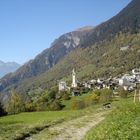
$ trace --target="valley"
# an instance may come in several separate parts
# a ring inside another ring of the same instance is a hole
[[[11,63],[5,63],[0,60],[0,77],[2,72],[2,78],[0,78],[0,140],[140,140],[140,0],[131,0],[130,3],[113,17],[95,26],[87,26],[65,33],[64,32],[50,44],[50,47],[46,47],[43,51],[30,60],[25,63],[21,66],[13,62]],[[16,40],[12,45],[16,45],[12,55],[14,57],[14,51],[18,52],[19,47],[16,43],[20,42],[21,46],[24,46],[23,52],[29,54],[26,50],[30,44],[32,49],[37,46],[33,43],[37,41],[38,48],[36,48],[36,51],[40,49],[40,45],[46,45],[38,39],[41,35],[46,42],[51,38],[51,33],[53,29],[47,33],[48,40],[45,35],[46,21],[49,21],[46,15],[42,15],[47,8],[38,10],[35,8],[44,7],[43,3],[39,3],[34,7],[35,13],[32,13],[32,8],[28,7],[26,2],[27,6],[20,8],[25,12],[20,12],[27,15],[33,14],[35,18],[39,17],[38,21],[32,22],[32,27],[36,24],[35,31],[24,32],[21,27],[13,32],[20,31],[19,38],[16,33]],[[62,18],[59,14],[57,21],[53,22],[54,24],[59,30],[55,28],[55,32],[59,31],[63,27],[56,23]],[[59,7],[52,8],[57,14],[65,7],[63,4]],[[36,37],[35,37],[30,41],[31,33],[37,31]],[[44,32],[40,32],[42,23],[39,18],[43,18],[43,24],[45,25],[42,29]],[[51,18],[56,18],[50,11]],[[73,18],[76,14],[70,12]],[[28,20],[28,21],[32,21],[32,15]],[[24,10],[30,10],[28,14]],[[38,17],[40,10],[42,14]],[[67,9],[62,15],[70,8],[68,6]],[[57,12],[54,9],[60,8]],[[23,39],[23,43],[18,40]],[[75,10],[80,7],[78,2],[78,6]],[[11,65],[10,71],[7,71]],[[37,3],[33,2],[32,6]],[[8,38],[15,37],[12,35]],[[31,42],[27,45],[28,40]],[[84,4],[82,8],[86,8]],[[27,43],[24,39],[28,39]],[[76,19],[71,21],[75,22]]]

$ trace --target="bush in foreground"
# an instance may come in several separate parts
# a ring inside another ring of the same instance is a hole
[[[124,89],[120,87],[118,90],[119,92],[119,96],[122,98],[127,98],[128,94],[128,92],[124,90]]]
[[[77,110],[85,108],[85,104],[84,100],[74,100],[72,103],[72,108],[73,110]]]
[[[102,91],[101,89],[100,102],[103,103],[110,102],[112,99],[113,94],[112,90],[108,89],[103,89]]]
[[[53,111],[61,110],[63,107],[61,103],[59,102],[61,101],[56,100],[52,102],[51,102],[48,107],[48,110]]]

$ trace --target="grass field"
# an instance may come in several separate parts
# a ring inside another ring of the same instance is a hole
[[[52,111],[40,112],[24,113],[2,117],[0,119],[0,140],[18,140],[24,137],[29,136],[35,134],[51,125],[55,125],[55,124],[63,122],[86,115],[90,114],[91,112],[94,114],[98,113],[99,110],[102,111],[100,108],[102,106],[100,104],[91,106],[85,109],[72,111],[71,108],[72,102],[75,100],[80,100],[86,98],[90,94],[86,94],[81,96],[76,97],[72,97],[71,100],[63,101],[63,103],[65,107],[63,111]],[[136,140],[140,140],[140,104],[138,103],[135,105],[132,100],[133,100],[131,96],[130,98],[126,99],[118,99],[112,103],[112,110],[110,114],[108,115],[104,121],[89,131],[85,137],[85,140]]]
[[[74,118],[75,118],[82,115],[83,113],[83,111],[56,111],[54,112],[42,112],[26,113],[22,113],[20,114],[3,117],[0,118],[0,140],[10,140],[18,138],[24,136],[22,135],[27,135],[30,133],[36,133],[34,132],[48,125],[53,125],[51,124],[56,123],[67,120]]]
[[[132,98],[128,98],[130,99],[124,99],[117,102],[112,103],[115,107],[111,114],[108,115],[105,120],[96,127],[89,131],[85,138],[85,140],[140,140],[140,103],[138,103],[135,105],[132,100]]]
[[[64,100],[63,99],[62,104],[65,105],[64,109],[62,110],[71,110],[72,108],[71,109],[73,101],[77,100],[81,100],[84,99],[90,95],[91,95],[89,92],[88,94],[84,94],[81,96],[72,96],[70,100]]]
[[[65,106],[64,110],[62,111],[53,111],[37,112],[25,113],[21,113],[16,115],[12,115],[3,117],[0,117],[0,140],[11,140],[25,136],[31,133],[36,133],[39,129],[43,129],[43,127],[47,127],[49,125],[72,119],[81,116],[86,114],[84,113],[92,112],[97,110],[98,106],[90,107],[86,109],[80,110],[74,110],[76,111],[71,110],[71,105],[74,100],[79,100],[87,97],[90,94],[84,94],[84,95],[76,97],[72,97],[71,100],[64,101],[63,103]]]
[[[53,111],[37,112],[25,113],[21,113],[16,115],[12,115],[1,117],[0,118],[0,140],[12,140],[19,139],[25,137],[29,135],[35,134],[39,131],[51,125],[63,122],[69,120],[79,117],[84,116],[84,115],[92,112],[93,114],[94,112],[96,113],[99,107],[99,105],[95,105],[81,110],[71,110],[71,105],[74,100],[78,100],[86,98],[90,94],[83,94],[85,95],[74,97],[72,97],[71,100],[63,101],[63,103],[65,106],[64,110],[60,111]]]

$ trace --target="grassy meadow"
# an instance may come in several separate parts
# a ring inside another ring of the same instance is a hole
[[[73,97],[69,100],[62,101],[62,104],[65,105],[64,109],[61,111],[50,111],[38,112],[22,113],[14,115],[10,115],[2,117],[0,117],[0,140],[10,140],[22,138],[22,137],[34,134],[41,130],[51,125],[62,122],[64,121],[73,119],[91,112],[96,112],[96,111],[99,107],[99,105],[95,105],[81,110],[72,110],[71,108],[73,101],[77,100],[81,100],[84,99],[90,95],[91,94],[84,94],[81,96]]]
[[[62,103],[65,107],[64,106],[63,110],[72,110],[72,105],[74,101],[79,100],[77,101],[85,99],[91,95],[90,93],[86,93],[88,94],[84,94],[81,96],[72,96],[70,100],[63,100]]]
[[[90,106],[84,109],[78,110],[72,110],[71,108],[73,101],[86,99],[91,94],[84,94],[81,96],[73,97],[72,96],[70,100],[62,101],[65,106],[65,108],[61,111],[48,111],[40,112],[22,113],[15,115],[11,115],[3,117],[0,117],[0,140],[20,140],[26,137],[28,137],[38,133],[42,130],[52,125],[77,118],[84,115],[88,115],[88,113],[93,113],[102,112],[101,105],[103,104],[98,104]],[[90,130],[85,137],[85,140],[127,140],[125,139],[132,140],[139,140],[140,138],[140,103],[134,104],[133,101],[133,97],[129,97],[125,99],[119,98],[115,98],[113,102],[112,101],[112,106],[111,113],[109,113],[103,121],[95,127]]]
[[[21,137],[23,137],[23,135],[27,135],[31,133],[36,133],[36,131],[38,131],[50,125],[64,121],[74,118],[75,118],[82,115],[84,113],[81,111],[47,111],[45,112],[41,112],[25,113],[21,113],[16,115],[12,115],[0,118],[0,140],[10,140],[17,139]]]
[[[140,140],[140,103],[134,104],[132,98],[128,99],[123,99],[117,102],[112,103],[115,107],[115,109],[108,115],[104,121],[88,132],[89,133],[85,136],[85,140]]]

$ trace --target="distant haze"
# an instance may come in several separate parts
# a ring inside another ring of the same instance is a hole
[[[12,72],[16,71],[20,66],[18,63],[14,62],[8,62],[6,63],[2,61],[0,61],[0,78],[9,73]]]

